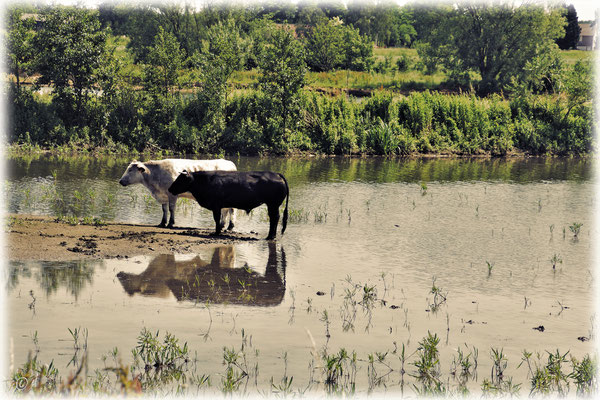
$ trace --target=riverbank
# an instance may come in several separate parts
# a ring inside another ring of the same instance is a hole
[[[212,244],[230,244],[236,242],[262,239],[258,233],[245,234],[234,232],[229,232],[217,237],[212,235],[213,229],[198,229],[190,227],[179,227],[170,229],[147,225],[139,225],[110,222],[102,225],[74,225],[64,222],[59,222],[56,218],[30,215],[5,214],[5,253],[11,261],[41,260],[46,261],[65,261],[79,259],[127,258],[140,255],[154,255],[164,253],[193,253]]]
[[[481,98],[471,93],[450,95],[438,92],[414,92],[407,96],[397,96],[383,90],[357,101],[342,95],[334,97],[304,90],[299,96],[295,112],[286,119],[271,115],[275,106],[262,91],[250,91],[230,96],[215,121],[204,121],[204,104],[194,97],[179,94],[171,98],[158,99],[140,94],[132,104],[107,105],[108,124],[105,120],[75,124],[62,121],[56,110],[30,92],[14,90],[9,96],[14,124],[9,128],[8,142],[28,148],[54,148],[79,149],[94,153],[100,148],[106,148],[113,154],[129,153],[196,154],[285,155],[300,153],[339,155],[356,155],[411,156],[423,154],[480,155],[505,156],[515,152],[528,154],[569,156],[592,154],[595,150],[593,135],[593,110],[589,101],[571,109],[567,102],[556,96],[533,96],[508,99],[499,95]],[[162,112],[133,112],[126,121],[119,120],[122,116],[110,107],[125,107],[137,110],[166,110]]]
[[[87,148],[74,144],[68,144],[50,147],[44,147],[37,145],[12,143],[6,146],[5,157],[31,157],[35,158],[45,156],[63,157],[67,156],[86,157],[110,156],[116,158],[145,160],[150,159],[179,158],[204,159],[238,157],[242,154],[222,152],[218,153],[186,154],[163,149],[155,148],[138,151],[132,149],[96,146]],[[533,158],[556,158],[561,156],[551,154],[543,155],[532,155],[514,148],[513,150],[502,156],[493,155],[489,152],[484,152],[469,154],[456,153],[445,151],[434,153],[413,153],[404,155],[392,154],[385,155],[360,153],[340,154],[329,154],[311,151],[294,151],[284,154],[272,154],[268,152],[260,153],[258,157],[281,157],[299,159],[330,158],[354,158],[365,159],[369,158],[402,159],[436,159],[440,158],[459,159],[471,159],[510,158],[514,159]],[[594,152],[589,154],[571,155],[566,157],[585,158],[593,158],[597,156]]]

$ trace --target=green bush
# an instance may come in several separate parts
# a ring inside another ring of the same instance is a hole
[[[532,154],[578,155],[590,153],[596,147],[593,138],[593,110],[591,104],[574,108],[569,112],[551,96],[519,97],[508,101],[498,95],[481,99],[473,94],[450,95],[425,91],[398,98],[379,90],[371,96],[358,101],[342,96],[332,97],[308,91],[301,92],[296,105],[298,111],[290,114],[283,134],[281,117],[273,114],[272,100],[261,90],[247,90],[228,97],[225,106],[215,111],[210,102],[197,95],[154,95],[124,89],[86,104],[86,112],[90,117],[87,126],[69,126],[62,121],[54,104],[25,89],[19,93],[9,89],[10,143],[48,146],[81,146],[89,150],[97,146],[138,150],[168,150],[179,153],[217,153],[221,151],[253,155],[271,152],[279,153],[306,151],[328,154],[363,154],[402,155],[437,152],[465,154],[486,153],[501,156],[517,150]]]

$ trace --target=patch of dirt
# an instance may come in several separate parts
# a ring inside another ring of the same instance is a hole
[[[196,229],[191,227],[173,228],[161,228],[153,226],[116,223],[109,223],[103,226],[81,225],[72,225],[56,221],[51,217],[11,214],[6,214],[5,219],[5,253],[12,261],[38,260],[51,261],[64,261],[78,259],[125,258],[134,256],[167,253],[190,253],[199,250],[208,244],[225,244],[243,241],[251,241],[263,239],[258,233],[249,233],[227,232],[219,236],[212,235],[213,229]]]

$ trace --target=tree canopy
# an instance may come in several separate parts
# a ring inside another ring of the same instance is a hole
[[[455,8],[447,9],[437,25],[431,27],[430,33],[424,39],[429,45],[421,48],[422,58],[433,58],[458,79],[469,80],[469,72],[479,73],[481,79],[477,86],[479,92],[485,94],[504,89],[514,77],[519,78],[526,62],[537,56],[539,49],[552,47],[554,40],[563,35],[564,31],[565,21],[559,10],[545,10],[543,6],[529,5],[516,6],[506,3],[495,4],[493,7],[483,3],[460,3]]]
[[[581,27],[579,26],[577,12],[572,4],[564,7],[562,9],[566,18],[567,24],[565,28],[565,33],[563,37],[559,37],[556,42],[560,49],[566,50],[571,49],[576,49],[579,38],[581,31]]]

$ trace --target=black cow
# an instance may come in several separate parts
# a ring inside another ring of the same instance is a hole
[[[263,204],[267,205],[270,224],[267,240],[275,239],[276,230],[279,219],[279,206],[286,200],[282,223],[282,235],[286,228],[288,215],[289,188],[285,178],[282,174],[269,171],[240,172],[236,171],[203,171],[191,172],[183,171],[169,188],[169,192],[175,195],[190,191],[201,207],[212,210],[216,225],[215,234],[220,234],[222,228],[221,221],[221,208],[236,208],[244,210],[248,213],[253,209]]]

